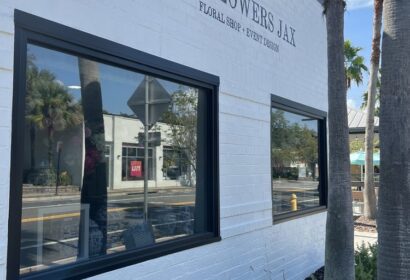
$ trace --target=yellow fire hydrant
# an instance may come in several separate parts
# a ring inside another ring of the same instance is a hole
[[[291,206],[291,211],[297,211],[297,198],[296,194],[293,193],[291,196],[290,202]]]

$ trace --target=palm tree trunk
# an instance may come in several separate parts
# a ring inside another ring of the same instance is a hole
[[[377,91],[377,86],[379,66],[380,56],[380,44],[382,20],[383,0],[374,0],[374,14],[373,31],[372,50],[368,96],[366,112],[367,117],[366,120],[365,143],[365,175],[363,196],[364,200],[364,216],[369,219],[375,219],[377,211],[376,208],[376,198],[374,184],[373,150],[374,148],[374,120],[375,106]]]
[[[325,279],[339,280],[354,279],[354,261],[353,228],[352,199],[350,180],[350,169],[347,114],[346,93],[346,83],[344,63],[344,40],[343,36],[345,3],[341,0],[327,0],[325,3],[325,9],[327,24],[328,62],[328,99],[329,109],[328,120],[329,142],[329,175],[328,208],[326,230],[325,267]]]
[[[30,169],[33,171],[35,168],[36,159],[35,158],[35,145],[36,131],[35,124],[32,122],[30,122]]]
[[[384,29],[382,43],[382,58],[380,130],[381,156],[381,170],[379,198],[378,227],[378,239],[379,243],[378,260],[378,279],[410,279],[410,73],[410,1],[398,0],[385,0],[383,10],[383,25]]]
[[[53,129],[50,127],[47,128],[48,146],[48,167],[50,170],[51,172],[53,165]]]
[[[79,67],[81,86],[81,95],[85,129],[85,153],[83,182],[81,190],[81,205],[89,205],[89,216],[84,216],[85,212],[81,211],[79,247],[78,256],[87,258],[85,245],[88,244],[88,253],[89,257],[106,254],[107,240],[107,193],[106,170],[104,156],[105,139],[101,88],[99,78],[98,63],[79,57]],[[84,223],[88,218],[89,235],[84,237]]]

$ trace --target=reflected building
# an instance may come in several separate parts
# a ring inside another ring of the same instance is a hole
[[[141,136],[144,132],[144,127],[141,121],[134,117],[109,114],[103,114],[104,121],[105,141],[104,157],[106,162],[107,174],[107,187],[112,190],[127,189],[142,189],[144,176],[144,144]],[[194,175],[184,150],[172,147],[171,127],[165,123],[158,122],[149,133],[157,132],[161,139],[154,139],[155,143],[149,147],[149,161],[148,166],[149,188],[175,187],[182,186],[192,186],[194,182]],[[79,149],[84,143],[84,133],[82,124],[56,133],[55,138],[61,146],[60,172],[66,174],[70,177],[69,181],[71,186],[81,188],[85,153],[84,147]],[[38,130],[35,145],[36,160],[35,165],[43,168],[47,168],[47,144],[44,140],[46,131]],[[31,159],[29,152],[24,160],[25,172],[29,177]],[[133,168],[141,168],[141,172],[132,172]],[[53,165],[57,166],[57,156],[53,160]],[[30,142],[26,141],[25,146],[29,146]],[[25,133],[30,133],[28,126]],[[27,185],[33,184],[26,180]]]

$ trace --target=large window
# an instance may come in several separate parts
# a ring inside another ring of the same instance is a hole
[[[279,220],[303,213],[308,213],[319,209],[323,209],[326,201],[326,154],[325,113],[308,107],[273,96],[272,99],[271,122],[271,154],[272,176],[272,195],[274,220]]]
[[[81,278],[184,249],[219,240],[217,176],[216,94],[219,78],[145,54],[87,34],[16,11],[16,42],[20,51],[15,53],[17,85],[15,89],[10,216],[8,279],[28,278],[41,279]],[[191,182],[187,184],[177,178],[189,171]],[[173,148],[178,156],[170,156],[169,146]],[[166,176],[160,171],[167,165]],[[36,32],[51,33],[49,37]],[[98,50],[100,46],[104,47],[103,53]]]

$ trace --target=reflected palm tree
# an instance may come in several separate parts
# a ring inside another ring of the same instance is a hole
[[[106,169],[104,157],[105,139],[101,87],[99,77],[98,63],[83,58],[79,58],[79,70],[81,85],[81,93],[84,118],[85,153],[83,182],[81,190],[81,205],[88,205],[89,209],[89,215],[86,215],[87,212],[81,211],[79,242],[79,257],[87,257],[87,250],[89,257],[106,254],[107,242],[107,192]],[[89,235],[85,236],[85,228],[88,223]]]
[[[62,83],[58,81],[53,73],[45,69],[40,70],[34,63],[34,56],[28,59],[27,77],[26,112],[26,118],[30,123],[31,170],[35,170],[35,139],[36,129],[45,130],[47,137],[47,166],[50,172],[54,174],[53,166],[54,150],[54,135],[56,131],[62,131],[68,128],[78,125],[82,122],[81,106]]]

